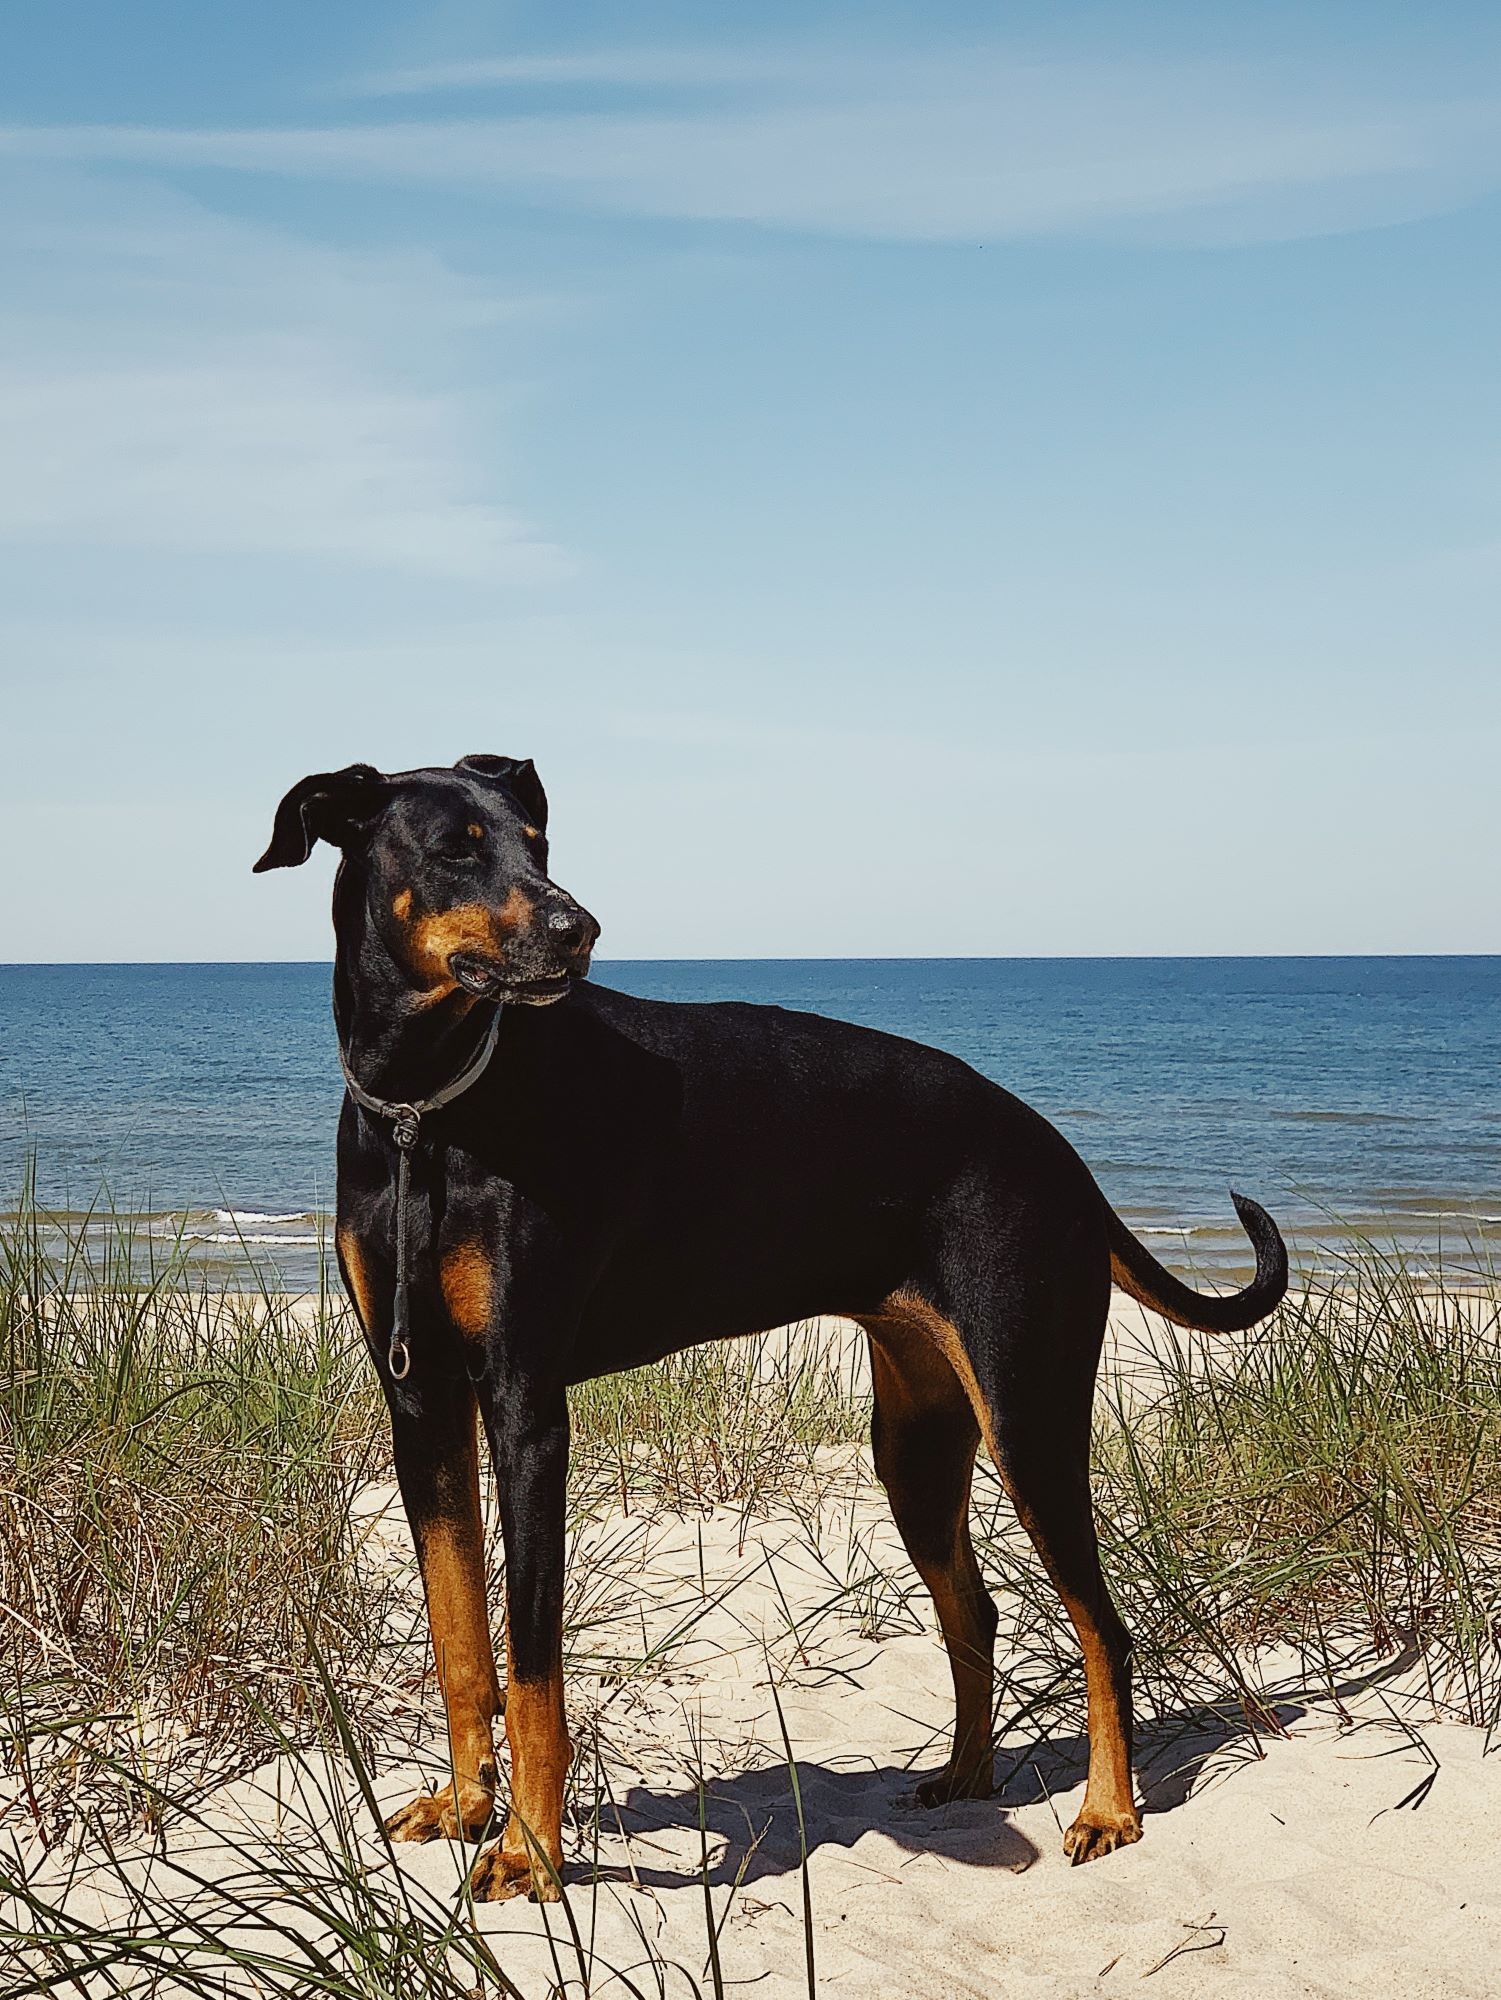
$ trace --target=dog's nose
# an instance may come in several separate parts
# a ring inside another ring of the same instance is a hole
[[[591,949],[599,934],[599,926],[589,913],[571,901],[552,905],[546,917],[546,929],[549,940],[560,952],[573,957],[581,957]]]

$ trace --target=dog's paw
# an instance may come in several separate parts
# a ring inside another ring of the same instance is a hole
[[[1139,1811],[1134,1807],[1124,1812],[1106,1812],[1085,1807],[1064,1835],[1064,1851],[1074,1866],[1105,1856],[1123,1846],[1140,1841],[1143,1831]]]
[[[917,1783],[915,1794],[916,1803],[923,1808],[935,1808],[963,1799],[983,1799],[993,1796],[993,1758],[988,1754],[981,1762],[957,1767],[952,1761],[939,1772]]]
[[[480,1841],[490,1826],[494,1812],[493,1795],[477,1784],[460,1784],[457,1805],[454,1798],[454,1786],[450,1784],[438,1792],[422,1794],[385,1820],[385,1832],[394,1841],[426,1842],[437,1839]]]
[[[551,1903],[561,1899],[560,1882],[539,1862],[535,1870],[529,1855],[506,1850],[500,1841],[477,1856],[469,1877],[470,1891],[476,1901],[501,1901],[528,1894],[534,1901]]]

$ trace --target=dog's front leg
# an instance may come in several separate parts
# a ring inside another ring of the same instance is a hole
[[[562,1864],[561,1830],[564,1788],[572,1753],[565,1722],[562,1659],[565,1506],[569,1440],[567,1401],[561,1386],[544,1391],[512,1382],[488,1387],[486,1414],[499,1485],[501,1521],[506,1560],[508,1685],[504,1718],[511,1759],[511,1802],[502,1842],[480,1854],[470,1880],[478,1899],[498,1899],[528,1891],[544,1902],[558,1899]]]
[[[492,1819],[497,1775],[491,1721],[502,1708],[486,1607],[475,1394],[467,1378],[439,1371],[423,1397],[393,1395],[392,1426],[396,1469],[417,1552],[427,1601],[435,1662],[448,1724],[451,1778],[437,1793],[421,1795],[386,1821],[393,1839],[424,1841],[439,1837],[481,1840]]]

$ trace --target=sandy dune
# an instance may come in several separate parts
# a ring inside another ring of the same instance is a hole
[[[701,1524],[707,1589],[730,1592],[704,1614],[665,1684],[603,1695],[602,1735],[619,1822],[602,1827],[598,1855],[609,1886],[574,1891],[606,1961],[625,1965],[639,1923],[662,1955],[702,1975],[705,1956],[694,1739],[702,1749],[712,1885],[727,1987],[781,1998],[806,1993],[797,1816],[767,1669],[776,1670],[806,1818],[818,1990],[856,1994],[1072,1996],[1129,1987],[1148,1974],[1177,1994],[1495,1994],[1501,1924],[1494,1818],[1501,1809],[1501,1761],[1483,1759],[1479,1732],[1430,1724],[1416,1741],[1378,1693],[1350,1699],[1344,1725],[1332,1709],[1289,1712],[1286,1740],[1174,1746],[1158,1770],[1143,1756],[1148,1834],[1139,1846],[1076,1871],[1063,1859],[1059,1837],[1082,1796],[1082,1742],[1060,1743],[1014,1778],[1003,1799],[925,1812],[911,1803],[912,1775],[941,1761],[950,1700],[946,1662],[931,1632],[863,1639],[846,1618],[816,1615],[831,1593],[798,1521],[754,1524],[742,1548],[738,1517],[721,1512]],[[691,1612],[699,1564],[698,1522],[642,1527],[642,1576],[660,1584],[647,1624]],[[848,1549],[850,1532],[897,1570],[901,1554],[874,1497],[823,1520],[824,1550]],[[506,1963],[542,1980],[551,1960],[536,1940],[543,1912],[513,1904],[482,1911],[482,1923],[517,1935]],[[435,1887],[453,1879],[452,1852],[404,1849],[401,1861]],[[1439,1772],[1419,1807],[1398,1808],[1433,1769]],[[1209,1760],[1189,1778],[1175,1772],[1201,1746]]]
[[[1076,1871],[1066,1864],[1059,1840],[1083,1793],[1083,1731],[1040,1743],[1025,1731],[1000,1746],[1001,1796],[926,1813],[912,1802],[913,1775],[941,1763],[952,1709],[946,1662],[866,1461],[831,1459],[827,1487],[803,1508],[749,1521],[729,1508],[691,1517],[606,1515],[579,1533],[572,1568],[570,1719],[578,1744],[568,1895],[595,1993],[627,1993],[605,1968],[627,1968],[642,1993],[713,1991],[706,1959],[705,1872],[717,1924],[725,1990],[779,2000],[807,1993],[800,1832],[781,1728],[792,1746],[805,1821],[817,1991],[853,1995],[1080,1996],[1142,1990],[1188,1996],[1493,1996],[1501,1987],[1501,1757],[1485,1757],[1480,1733],[1438,1720],[1414,1690],[1363,1665],[1321,1703],[1291,1699],[1280,1708],[1284,1737],[1173,1732],[1141,1743],[1137,1769],[1148,1815],[1142,1844]],[[143,1927],[183,1867],[206,1879],[199,1906],[210,1913],[244,1875],[247,1843],[284,1856],[311,1851],[310,1825],[336,1826],[348,1811],[374,1879],[391,1870],[341,1762],[297,1768],[287,1758],[214,1796],[205,1828],[169,1830],[164,1850],[131,1864]],[[479,1907],[478,1921],[523,1994],[585,1990],[577,1947],[561,1910],[516,1902]],[[393,1730],[375,1765],[384,1810],[443,1777],[443,1736],[429,1685],[417,1706],[393,1701]],[[444,1843],[395,1850],[412,1892],[455,1901],[465,1852]],[[372,1530],[409,1572],[410,1557],[393,1491],[366,1494]],[[70,1892],[75,1909],[124,1918],[122,1896],[85,1870]],[[226,1901],[213,1921],[249,1940],[256,1925]],[[666,1670],[640,1670],[655,1651]]]

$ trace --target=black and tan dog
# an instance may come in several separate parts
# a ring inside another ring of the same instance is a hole
[[[492,1720],[503,1711],[513,1766],[505,1834],[475,1864],[476,1895],[557,1894],[564,1785],[570,1758],[560,1666],[569,1385],[692,1346],[826,1313],[850,1316],[869,1333],[875,1395],[874,1458],[910,1557],[933,1596],[953,1674],[957,1722],[949,1763],[918,1788],[925,1804],[990,1792],[994,1608],[976,1563],[967,1518],[973,1460],[982,1437],[1075,1626],[1086,1664],[1090,1753],[1086,1796],[1064,1846],[1080,1862],[1140,1837],[1131,1770],[1130,1642],[1098,1566],[1088,1466],[1092,1391],[1113,1279],[1181,1326],[1242,1330],[1269,1312],[1286,1290],[1286,1254],[1275,1224],[1256,1203],[1234,1198],[1257,1255],[1254,1282],[1233,1297],[1197,1295],[1161,1267],[1117,1219],[1073,1149],[1040,1115],[951,1056],[881,1033],[764,1005],[650,1003],[582,983],[599,926],[548,874],[545,793],[530,762],[475,755],[453,767],[383,775],[364,765],[305,779],[282,800],[261,869],[302,864],[319,837],[343,850],[334,890],[336,1023],[350,1087],[339,1126],[337,1243],[342,1270],[382,1375],[393,1427],[395,1463],[425,1586],[456,1781],[394,1815],[397,1838],[482,1837],[498,1784]],[[496,1467],[505,1558],[508,1689],[499,1688],[483,1586],[477,1418]]]

